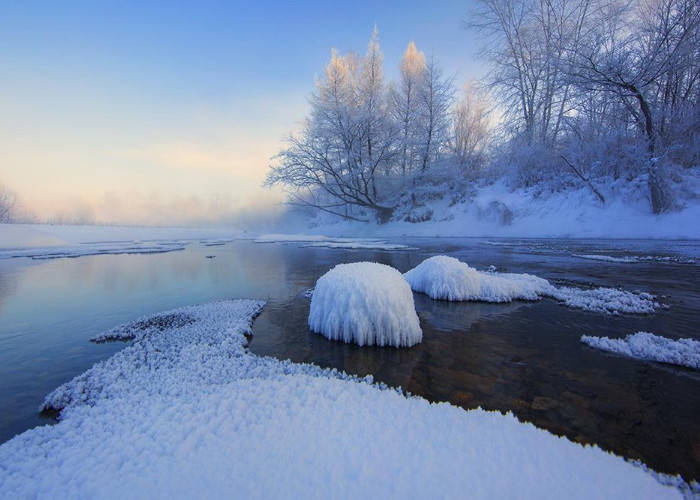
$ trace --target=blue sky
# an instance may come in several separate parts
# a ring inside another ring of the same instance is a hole
[[[399,57],[411,39],[426,53],[434,53],[447,71],[461,81],[482,75],[475,36],[460,27],[471,7],[470,2],[426,2],[413,5],[396,2],[242,2],[7,2],[0,4],[0,182],[17,192],[22,204],[44,218],[58,211],[64,215],[125,222],[168,223],[194,218],[214,218],[243,208],[250,209],[279,200],[279,194],[259,188],[270,158],[306,113],[306,98],[313,87],[314,75],[321,72],[333,48],[363,52],[375,22],[379,29],[387,76],[395,76]]]

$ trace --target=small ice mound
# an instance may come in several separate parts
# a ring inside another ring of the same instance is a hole
[[[661,306],[650,293],[632,292],[611,288],[582,289],[571,287],[556,287],[545,279],[529,274],[497,273],[492,271],[480,272],[455,258],[446,256],[436,256],[427,259],[404,275],[413,290],[427,295],[434,299],[456,301],[509,302],[516,300],[538,300],[544,297],[550,297],[569,307],[609,314],[629,313],[634,314],[651,314]]]
[[[332,340],[341,340],[348,343],[352,342],[361,346],[370,345],[402,347],[410,347],[422,341],[422,334],[415,308],[411,289],[400,272],[390,266],[369,262],[354,263],[337,265],[318,279],[312,295],[308,322],[310,328]]]
[[[608,337],[582,336],[580,340],[592,347],[602,350],[638,359],[677,365],[700,370],[700,341],[687,338],[674,340],[647,332],[638,332],[621,339],[612,339]]]
[[[414,291],[424,293],[434,299],[460,301],[510,302],[514,300],[537,300],[551,290],[552,286],[547,280],[528,274],[501,274],[480,272],[455,258],[446,256],[435,256],[425,260],[415,268],[407,272],[404,276]]]

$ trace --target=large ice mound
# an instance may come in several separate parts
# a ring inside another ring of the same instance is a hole
[[[361,346],[368,345],[403,347],[409,347],[422,341],[422,333],[415,309],[411,288],[399,271],[387,265],[368,262],[337,265],[325,274],[317,282],[312,297],[308,323],[312,330],[325,336],[330,339],[356,343]]]
[[[646,293],[635,293],[611,288],[581,289],[573,287],[556,287],[545,279],[529,274],[495,273],[478,271],[455,258],[446,256],[435,256],[427,259],[403,275],[413,290],[427,295],[434,299],[462,301],[507,302],[515,300],[538,300],[544,297],[552,297],[567,306],[591,311],[615,314],[620,313],[652,313],[660,306],[653,295]]]
[[[700,341],[688,338],[675,340],[641,331],[621,339],[612,339],[608,337],[599,337],[583,335],[580,340],[592,347],[633,358],[683,366],[700,370]]]

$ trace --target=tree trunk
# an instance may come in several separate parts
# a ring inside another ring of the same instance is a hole
[[[659,214],[669,209],[671,204],[669,196],[655,157],[655,132],[652,114],[648,104],[642,93],[633,85],[626,85],[627,90],[631,91],[637,100],[644,118],[645,130],[647,138],[647,149],[649,157],[647,161],[648,181],[651,205],[652,210],[654,214]]]
[[[377,220],[380,224],[384,224],[388,222],[391,218],[396,207],[388,207],[376,206],[375,209]]]

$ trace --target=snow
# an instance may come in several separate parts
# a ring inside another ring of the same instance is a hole
[[[0,498],[217,498],[234,496],[242,498],[464,498],[466,485],[470,498],[524,497],[531,498],[680,498],[679,490],[664,485],[646,470],[593,446],[582,446],[519,421],[511,415],[479,410],[466,411],[445,403],[436,404],[332,370],[252,355],[244,348],[252,320],[263,305],[260,301],[234,300],[177,309],[156,316],[186,314],[196,321],[138,334],[131,345],[72,380],[47,399],[64,407],[59,424],[31,429],[0,446]]]
[[[400,272],[390,266],[369,262],[339,264],[319,278],[312,294],[308,323],[311,330],[321,334],[332,340],[341,340],[347,343],[353,342],[361,346],[370,345],[402,347],[410,347],[422,341],[422,334],[415,308],[411,289]]]
[[[633,255],[627,256],[613,256],[597,254],[572,254],[575,257],[591,260],[618,263],[629,263],[650,262],[676,264],[695,264],[697,263],[696,259],[690,257],[646,255],[640,256]]]
[[[553,287],[543,295],[557,299],[567,306],[594,312],[599,312],[613,314],[621,313],[650,314],[655,312],[660,306],[653,295],[646,293],[633,293],[622,290],[610,288],[581,289],[570,287]]]
[[[378,239],[354,238],[335,238],[319,235],[291,234],[267,234],[255,238],[253,242],[260,243],[300,243],[304,247],[321,247],[339,249],[366,249],[389,250],[405,250],[413,248],[406,245],[387,243],[386,241]]]
[[[599,288],[587,290],[570,287],[556,287],[543,278],[528,274],[498,273],[491,271],[482,273],[453,257],[445,256],[435,256],[427,259],[404,275],[413,290],[427,295],[434,299],[456,301],[510,302],[514,300],[538,300],[544,297],[552,297],[570,307],[583,309],[588,311],[610,313],[634,313],[645,314],[652,313],[660,306],[653,295],[646,293],[635,293],[609,288]]]
[[[513,189],[502,181],[474,186],[456,202],[450,195],[447,184],[432,187],[436,199],[425,199],[425,206],[419,209],[433,213],[431,220],[420,222],[409,222],[404,218],[394,219],[384,224],[347,221],[321,214],[312,222],[315,231],[328,235],[360,235],[364,237],[431,236],[561,238],[629,238],[700,239],[700,199],[696,196],[685,201],[683,209],[658,215],[652,214],[647,195],[648,187],[630,184],[624,178],[604,186],[599,186],[607,200],[605,205],[600,204],[587,187],[554,192],[541,186]],[[506,208],[512,212],[511,223],[504,223],[499,213],[491,210],[494,205]]]
[[[404,275],[413,290],[426,294],[434,299],[461,301],[509,302],[516,299],[527,300],[537,300],[550,286],[546,280],[527,274],[499,274],[491,272],[480,272],[455,258],[446,256],[435,256],[425,260],[415,268],[409,271]]]
[[[622,339],[612,339],[608,337],[581,336],[581,342],[598,349],[638,359],[654,361],[697,369],[700,369],[700,341],[687,338],[675,340],[641,331],[634,334],[628,335]]]

